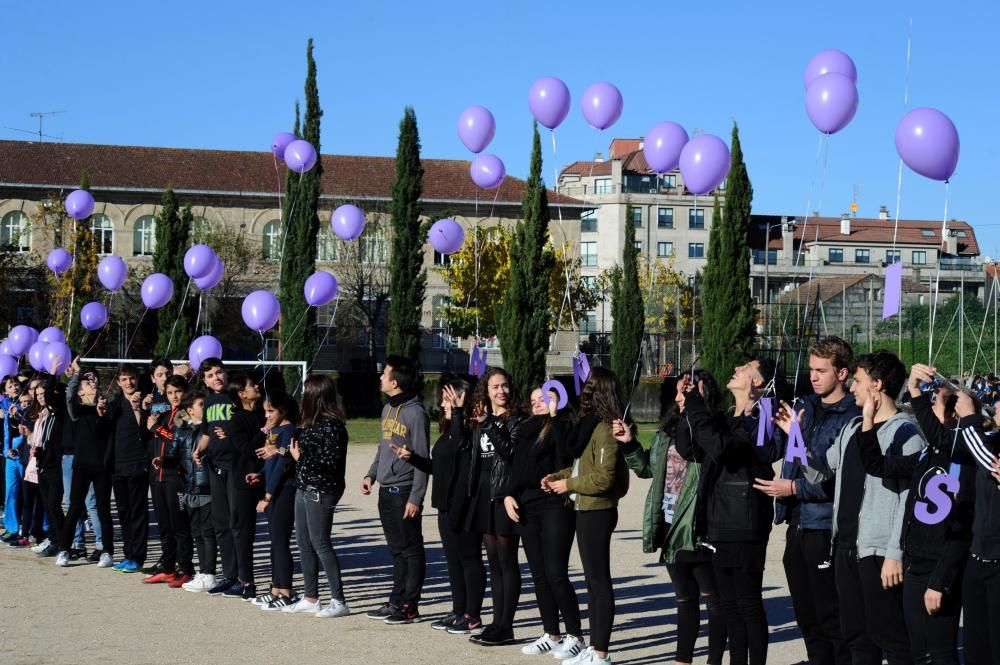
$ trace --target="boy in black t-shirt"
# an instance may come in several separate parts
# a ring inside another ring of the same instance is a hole
[[[217,545],[222,554],[222,579],[208,590],[209,595],[221,595],[231,587],[239,583],[235,544],[230,526],[230,504],[227,487],[229,474],[233,471],[234,453],[229,439],[217,437],[217,428],[228,434],[229,423],[236,408],[227,393],[228,377],[222,361],[216,358],[202,360],[200,369],[208,394],[206,398],[200,440],[192,457],[196,463],[206,462],[210,471],[212,523],[216,534]],[[214,561],[208,568],[215,568]]]

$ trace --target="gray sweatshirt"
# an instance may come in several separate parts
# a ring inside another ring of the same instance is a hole
[[[388,404],[383,408],[381,419],[381,438],[373,461],[367,475],[385,487],[400,487],[411,486],[408,502],[421,507],[428,485],[428,474],[417,469],[409,462],[399,459],[390,447],[390,443],[400,447],[405,446],[418,456],[429,459],[429,421],[426,413],[417,396],[395,407]]]
[[[864,492],[859,518],[857,548],[858,558],[876,555],[900,561],[904,558],[900,541],[908,492],[905,488],[897,492],[886,487],[881,478],[866,474]],[[836,536],[837,518],[841,493],[841,477],[837,472],[843,458],[844,450],[853,436],[861,427],[862,421],[859,416],[843,427],[835,442],[826,452],[825,459],[814,458],[811,453],[807,454],[810,466],[804,469],[804,475],[810,482],[819,483],[836,474],[833,522],[833,535]],[[885,454],[893,443],[901,444],[895,454],[908,455],[922,450],[928,445],[914,418],[907,413],[897,412],[878,429],[877,436],[881,450]]]

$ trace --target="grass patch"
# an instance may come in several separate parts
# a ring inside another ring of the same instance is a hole
[[[373,444],[378,443],[380,436],[380,420],[371,418],[348,419],[347,424],[350,443],[355,444]],[[658,423],[639,423],[639,438],[644,446],[649,446],[657,429]],[[432,441],[437,439],[436,426],[431,431]]]

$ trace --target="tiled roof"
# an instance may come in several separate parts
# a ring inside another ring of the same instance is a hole
[[[609,154],[612,159],[618,158],[622,158],[631,153],[641,150],[642,144],[642,139],[627,139],[617,138],[612,140],[609,150]]]
[[[841,233],[841,218],[810,217],[807,224],[802,218],[795,221],[794,244],[797,249],[805,235],[806,246],[816,241],[825,244],[837,243],[873,245],[892,245],[895,223],[894,219],[851,218],[851,232],[849,236]],[[896,242],[901,245],[923,245],[936,248],[942,244],[941,231],[942,222],[938,220],[899,220]],[[948,229],[955,231],[965,231],[966,238],[957,237],[957,253],[967,255],[976,255],[980,253],[974,230],[967,222],[954,220],[948,222]],[[781,216],[771,215],[752,215],[751,247],[761,247],[764,239],[763,227],[781,223]],[[772,228],[769,233],[768,249],[783,249],[780,228]]]
[[[641,149],[636,149],[627,153],[612,153],[612,159],[617,159],[621,161],[623,174],[633,174],[650,175],[655,173],[649,166]],[[602,176],[611,174],[611,160],[603,161],[577,161],[564,168],[561,174],[567,174],[587,176]],[[677,173],[676,168],[673,172]],[[615,141],[624,141],[619,139]]]
[[[811,309],[817,300],[824,303],[832,299],[841,297],[845,289],[850,289],[866,280],[872,280],[878,288],[884,283],[884,276],[880,274],[863,274],[826,277],[816,277],[800,284],[788,291],[782,293],[776,298],[776,302],[791,304],[796,303],[807,305]],[[913,279],[903,276],[903,293],[926,293],[928,289],[927,285]]]
[[[93,190],[161,190],[170,185],[177,191],[254,194],[274,194],[280,178],[283,187],[285,168],[281,163],[277,174],[271,152],[256,152],[15,141],[0,141],[0,187],[21,185],[66,188],[76,187],[83,169],[88,172]],[[341,198],[390,198],[395,169],[393,157],[323,155],[323,193]],[[499,203],[520,203],[526,182],[508,175],[497,192],[479,189],[471,180],[468,161],[424,159],[424,201],[492,201],[496,195]],[[584,206],[583,202],[550,191],[549,202],[570,206]]]
[[[578,161],[569,165],[563,169],[562,174],[567,174],[583,176],[611,176],[611,161]]]

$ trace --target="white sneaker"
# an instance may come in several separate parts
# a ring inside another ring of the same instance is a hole
[[[60,551],[57,555],[55,562],[56,566],[65,567],[69,566],[69,553],[66,551]]]
[[[97,567],[102,568],[108,568],[114,565],[113,557],[108,553],[102,553],[98,562]]]
[[[531,644],[522,647],[522,653],[526,655],[538,655],[551,652],[561,646],[562,640],[552,640],[547,633],[542,633],[544,634]]]
[[[191,592],[198,592],[207,591],[216,585],[216,576],[211,574],[205,574],[199,573],[186,583],[182,585],[182,588]]]
[[[595,655],[592,647],[588,647],[584,650],[582,650],[575,656],[561,661],[561,665],[588,665],[592,662],[596,663],[600,661],[592,661],[591,656]]]
[[[350,614],[350,611],[345,602],[336,599],[332,599],[328,607],[316,613],[316,616],[322,618],[327,618],[345,616]]]
[[[557,659],[563,660],[572,658],[580,654],[585,649],[585,645],[579,637],[571,635],[565,635],[561,641],[558,647],[554,648],[552,652],[553,657]]]
[[[47,538],[35,546],[31,547],[31,551],[35,553],[39,553],[48,548],[50,544],[50,540]]]
[[[287,613],[297,613],[318,614],[322,608],[319,600],[311,602],[304,598],[302,598],[297,602],[284,608],[280,611]]]

